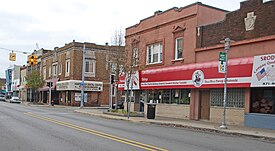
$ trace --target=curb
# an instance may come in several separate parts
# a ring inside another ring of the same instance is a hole
[[[129,119],[123,119],[126,117],[122,116],[119,116],[113,115],[117,117],[112,117],[112,115],[108,114],[107,115],[101,114],[97,114],[89,112],[84,111],[74,110],[74,112],[78,113],[83,114],[100,117],[107,119],[120,120],[127,121],[135,123],[140,123],[156,125],[172,127],[183,128],[195,131],[206,132],[211,133],[213,132],[218,134],[222,134],[236,136],[243,136],[248,137],[265,140],[268,141],[275,142],[275,138],[266,136],[255,135],[251,134],[240,133],[236,132],[232,132],[224,130],[220,130],[215,128],[205,128],[193,126],[185,125],[181,124],[169,123],[156,122],[152,121],[136,121]],[[121,117],[125,117],[123,118]]]

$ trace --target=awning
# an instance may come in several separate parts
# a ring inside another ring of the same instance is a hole
[[[171,67],[168,67],[144,70],[140,72],[140,89],[161,89],[182,88],[220,88],[224,87],[224,73],[218,73],[218,67],[219,61],[211,61],[213,62],[208,62],[191,64]],[[253,57],[246,57],[248,58],[243,58],[229,59],[228,64],[228,87],[250,87],[252,70],[253,64]],[[195,84],[194,78],[196,73],[201,76],[197,78],[202,82],[199,84]],[[123,80],[125,83],[125,78],[122,77],[121,80],[120,85],[123,85]],[[123,88],[119,86],[120,90]]]

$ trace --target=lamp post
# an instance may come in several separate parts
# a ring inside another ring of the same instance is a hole
[[[84,42],[83,51],[82,49],[83,54],[82,67],[82,75],[81,90],[81,97],[80,108],[83,108],[84,106],[84,91],[85,87],[84,82],[84,77],[86,65],[85,59],[86,55],[85,43]]]
[[[223,108],[223,112],[222,125],[219,127],[222,129],[227,129],[226,122],[226,118],[225,120],[226,115],[226,111],[227,95],[227,82],[228,66],[228,52],[230,48],[230,40],[231,42],[230,38],[225,38],[224,42],[225,54],[225,71],[224,86],[224,93]]]

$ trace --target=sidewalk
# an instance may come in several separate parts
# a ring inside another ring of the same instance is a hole
[[[228,129],[220,129],[218,124],[217,123],[213,123],[206,121],[198,121],[179,119],[166,118],[162,117],[157,117],[154,119],[148,119],[145,117],[130,117],[129,119],[126,117],[104,114],[103,111],[95,108],[93,109],[89,109],[86,108],[82,109],[78,109],[74,112],[96,116],[110,119],[123,120],[134,122],[151,124],[155,124],[169,126],[186,128],[196,130],[212,132],[229,134],[234,135],[240,135],[252,137],[260,138],[268,140],[275,142],[275,130],[262,129],[256,128],[252,128],[240,126],[232,125],[227,125]]]

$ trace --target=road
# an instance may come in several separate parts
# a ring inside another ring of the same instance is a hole
[[[168,150],[175,151],[272,151],[275,147],[275,143],[253,138],[245,137],[232,136],[207,132],[201,132],[187,129],[166,127],[125,121],[107,119],[74,113],[75,108],[71,107],[65,108],[37,107],[38,106],[26,106],[18,104],[12,104],[4,102],[0,102],[0,150],[3,151],[144,151],[148,150],[151,151],[160,150],[164,151]]]

